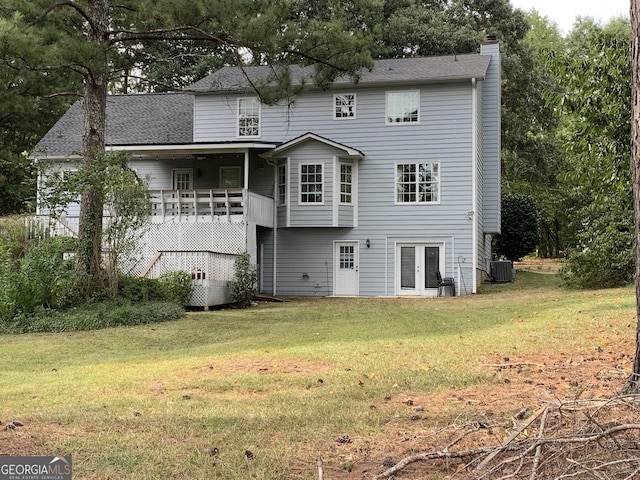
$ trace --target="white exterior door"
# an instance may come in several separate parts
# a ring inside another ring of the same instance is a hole
[[[334,295],[339,296],[357,296],[359,292],[358,242],[335,242],[334,265]]]
[[[179,213],[188,215],[192,213],[194,209],[194,206],[191,199],[193,199],[193,169],[189,168],[182,169],[172,169],[172,185],[174,190],[179,190],[180,194],[178,198],[179,205],[178,206]]]
[[[437,296],[438,292],[438,283],[436,273],[438,271],[444,271],[443,254],[444,245],[438,244],[419,243],[417,244],[397,244],[396,249],[396,295],[425,296]]]

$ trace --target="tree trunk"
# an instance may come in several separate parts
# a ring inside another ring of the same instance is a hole
[[[632,104],[632,158],[633,192],[635,227],[635,260],[636,314],[637,318],[636,335],[636,350],[633,365],[633,369],[623,389],[623,393],[640,393],[640,70],[640,0],[630,0],[631,40]]]
[[[105,153],[106,103],[108,80],[107,38],[109,29],[109,13],[108,0],[89,0],[87,11],[90,21],[87,25],[87,40],[95,57],[88,64],[85,80],[84,101],[83,155],[82,168],[89,181],[81,195],[81,202],[78,239],[77,269],[87,274],[88,278],[85,295],[90,297],[102,284],[101,266],[102,236],[103,195],[99,172],[99,164]]]

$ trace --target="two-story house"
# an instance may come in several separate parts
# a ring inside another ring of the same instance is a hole
[[[193,304],[206,306],[227,301],[226,283],[233,274],[233,256],[247,250],[259,266],[261,292],[278,295],[435,296],[440,292],[437,275],[454,279],[457,294],[473,294],[489,269],[492,237],[500,231],[500,55],[498,42],[492,39],[481,45],[481,53],[375,61],[374,69],[363,71],[357,83],[349,78],[339,79],[326,91],[306,85],[293,104],[264,106],[250,86],[270,75],[270,67],[225,67],[179,93],[112,96],[108,98],[107,150],[128,150],[132,168],[149,181],[152,199],[151,225],[140,245],[140,261],[130,267],[133,273],[154,276],[169,268],[191,271],[200,288]],[[35,155],[53,169],[72,170],[74,154],[81,148],[82,104],[76,103],[39,143]],[[73,207],[62,221],[65,232],[75,230]],[[310,69],[293,68],[293,81],[310,77]]]

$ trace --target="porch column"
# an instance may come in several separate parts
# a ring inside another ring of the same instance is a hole
[[[247,148],[244,153],[244,179],[243,188],[246,190],[250,189],[249,188],[249,151]]]

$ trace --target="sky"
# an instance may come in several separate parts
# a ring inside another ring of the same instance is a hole
[[[565,34],[569,32],[572,28],[576,16],[590,17],[598,22],[607,23],[611,18],[619,16],[629,17],[630,0],[510,0],[512,5],[517,8],[527,11],[535,9],[543,16],[547,17],[558,24],[561,33]]]

